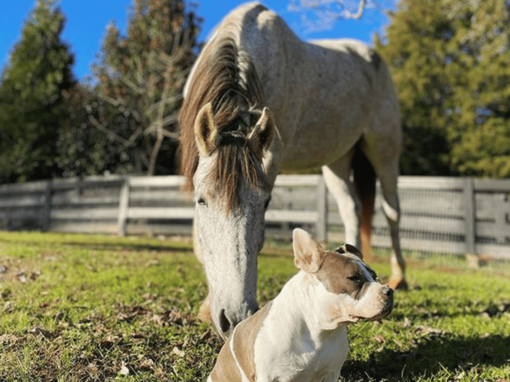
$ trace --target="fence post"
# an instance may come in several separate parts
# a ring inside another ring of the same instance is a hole
[[[323,176],[318,176],[317,193],[317,214],[316,231],[316,235],[317,241],[322,242],[327,242],[327,215],[328,211],[327,204],[327,188]]]
[[[47,182],[45,191],[44,196],[44,208],[43,217],[42,228],[45,232],[50,230],[51,224],[51,213],[52,191],[52,180],[48,180]]]
[[[129,204],[129,178],[126,177],[121,187],[119,201],[118,224],[118,232],[119,236],[126,236],[127,219]]]
[[[476,216],[475,211],[474,188],[474,183],[472,177],[465,177],[464,180],[464,209],[465,233],[466,253],[468,256],[472,255],[476,255],[475,240],[476,240],[475,223],[475,218]]]

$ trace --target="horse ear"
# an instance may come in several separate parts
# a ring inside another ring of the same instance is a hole
[[[273,186],[278,172],[281,159],[281,154],[283,147],[283,142],[271,111],[266,106],[262,112],[261,116],[255,126],[248,139],[249,143],[255,152],[261,156],[263,168],[266,174],[267,181],[269,185]]]
[[[308,273],[314,273],[318,271],[322,263],[322,260],[324,253],[322,246],[312,238],[310,234],[302,229],[296,228],[293,232],[293,238],[294,262],[297,267]]]
[[[195,137],[200,156],[207,156],[218,146],[219,136],[218,129],[215,123],[211,103],[208,103],[202,107],[197,116],[194,127],[195,133]]]
[[[274,134],[276,129],[274,119],[271,111],[265,106],[261,115],[255,126],[248,139],[253,148],[256,152],[261,153],[269,148],[272,142]]]

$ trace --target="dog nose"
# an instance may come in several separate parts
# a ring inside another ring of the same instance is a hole
[[[393,289],[390,288],[386,286],[385,287],[383,290],[383,293],[389,297],[393,297],[394,292]]]

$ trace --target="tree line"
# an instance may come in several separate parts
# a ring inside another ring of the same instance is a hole
[[[183,0],[134,0],[129,14],[126,35],[122,35],[115,24],[108,25],[101,49],[92,67],[92,75],[88,81],[78,82],[71,73],[74,59],[69,46],[60,38],[65,24],[65,17],[55,0],[38,0],[33,11],[25,23],[21,39],[12,49],[9,63],[3,70],[0,80],[0,183],[41,179],[111,173],[116,174],[171,174],[176,172],[177,132],[177,114],[180,107],[184,82],[198,51],[197,37],[201,21],[192,9],[187,9]]]
[[[178,167],[178,134],[177,115],[181,104],[183,84],[201,46],[197,39],[202,19],[183,0],[133,0],[124,36],[113,22],[108,27],[89,80],[78,82],[72,72],[74,58],[70,48],[61,38],[65,23],[65,16],[55,0],[39,0],[25,23],[21,39],[13,46],[8,64],[3,68],[0,79],[0,183],[97,174],[176,174]],[[374,46],[389,66],[398,91],[404,135],[400,172],[411,175],[463,175],[502,178],[510,176],[510,6],[507,0],[434,1],[400,0],[397,9],[389,15],[391,22],[382,35],[375,35]]]
[[[398,91],[404,134],[403,153],[401,157],[401,170],[404,174],[427,175],[456,175],[501,178],[510,177],[510,4],[507,0],[437,0],[424,2],[419,0],[400,0],[396,11],[390,14],[391,22],[383,38],[376,36],[375,47],[389,64]]]

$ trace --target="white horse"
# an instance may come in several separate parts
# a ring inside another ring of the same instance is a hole
[[[360,247],[360,230],[369,238],[375,191],[375,175],[379,178],[383,195],[383,209],[389,223],[393,249],[391,287],[405,287],[404,264],[399,243],[399,205],[397,191],[398,163],[401,140],[399,109],[395,90],[386,65],[374,51],[359,42],[351,40],[326,40],[307,43],[300,40],[276,14],[257,3],[249,3],[239,7],[226,16],[200,54],[192,70],[185,88],[185,97],[180,117],[183,172],[195,194],[196,203],[195,226],[195,249],[197,256],[204,264],[210,293],[201,310],[201,317],[210,317],[221,334],[227,337],[236,324],[256,311],[257,256],[264,242],[264,216],[279,169],[300,170],[321,166],[327,187],[336,199],[345,228],[346,242]]]

